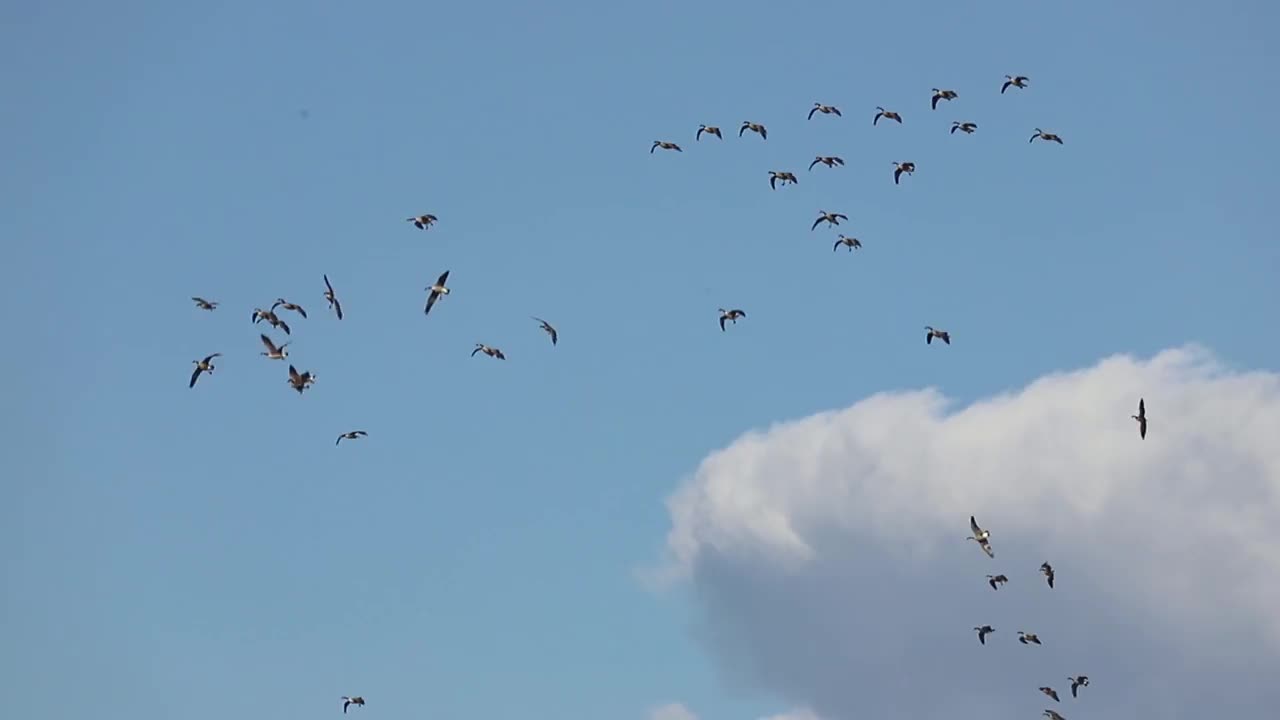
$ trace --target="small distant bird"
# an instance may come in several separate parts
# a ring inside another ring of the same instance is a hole
[[[257,308],[253,314],[253,321],[256,325],[260,320],[265,320],[274,328],[282,329],[286,335],[291,335],[290,327],[284,321],[280,320],[273,311]]]
[[[259,353],[270,359],[285,359],[288,355],[287,346],[289,341],[277,347],[268,336],[264,334],[260,334],[260,340],[266,348],[266,352]]]
[[[776,190],[776,182],[781,181],[784,185],[789,182],[796,185],[799,181],[793,173],[784,171],[769,171],[771,188]]]
[[[826,105],[816,101],[813,108],[809,111],[808,118],[811,120],[814,114],[818,112],[825,114],[833,114],[839,117],[842,116],[840,110],[834,106]]]
[[[1052,566],[1048,562],[1044,562],[1040,567],[1040,571],[1046,578],[1048,586],[1052,589],[1054,585],[1055,572]]]
[[[531,318],[540,323],[541,329],[549,335],[553,344],[553,346],[557,344],[558,340],[558,333],[556,329],[546,321],[540,318],[531,316]]]
[[[316,379],[316,374],[309,371],[299,373],[292,364],[289,367],[289,376],[288,381],[291,386],[301,395],[306,388],[314,383]]]
[[[432,214],[426,214],[407,218],[407,222],[410,222],[414,224],[417,229],[424,230],[428,228],[436,222],[437,222],[438,218]]]
[[[998,590],[1000,586],[1008,582],[1008,578],[1003,573],[998,575],[988,575],[986,576],[988,583],[993,590]]]
[[[1012,76],[1006,75],[1006,80],[1002,86],[1001,93],[1002,95],[1011,86],[1019,88],[1026,88],[1029,80],[1029,78],[1025,76]]]
[[[1071,682],[1071,691],[1073,698],[1078,697],[1077,692],[1079,687],[1089,687],[1089,678],[1083,674],[1078,676],[1069,678]]]
[[[729,309],[719,308],[720,315],[719,322],[722,332],[726,330],[725,325],[726,321],[732,322],[736,325],[737,318],[746,318],[746,313],[740,309]]]
[[[676,143],[664,141],[655,140],[651,148],[651,154],[653,154],[656,149],[673,150],[678,152],[682,152],[682,150]]]
[[[994,554],[989,541],[990,534],[988,530],[982,529],[976,522],[975,517],[971,515],[970,522],[971,528],[973,535],[966,538],[977,542],[982,550],[990,557],[994,559]]]
[[[930,326],[924,326],[927,331],[926,340],[926,344],[931,344],[933,338],[938,338],[948,345],[950,344],[950,337],[948,331],[938,330]]]
[[[1051,709],[1045,709],[1042,714],[1043,716],[1048,718],[1051,720],[1066,720],[1062,715]]]
[[[451,290],[446,285],[446,281],[451,271],[446,270],[437,280],[432,286],[425,288],[429,293],[424,310],[424,315],[429,313],[430,310],[441,296],[450,294]]]
[[[1038,689],[1047,696],[1051,698],[1056,702],[1061,702],[1055,689],[1045,686]]]
[[[196,367],[190,379],[189,388],[193,388],[201,373],[213,374],[215,368],[211,361],[214,357],[219,357],[222,353],[214,353],[200,360],[192,360]]]
[[[339,321],[344,317],[341,305],[329,280],[326,273],[324,279],[326,289],[324,296],[328,303],[330,308],[334,310]]]
[[[935,111],[939,100],[945,100],[949,101],[954,99],[959,96],[954,90],[933,88],[933,94],[931,102],[931,108]]]
[[[1145,402],[1143,398],[1140,399],[1138,414],[1130,417],[1139,423],[1140,437],[1145,440],[1147,428],[1147,420],[1145,410]]]
[[[211,311],[217,307],[219,303],[215,301],[210,301],[200,297],[192,297],[191,299],[194,301],[197,307],[204,310]]]
[[[977,124],[972,122],[953,122],[950,132],[952,134],[959,130],[967,134],[971,134],[977,130]]]
[[[887,120],[893,120],[902,125],[902,120],[901,116],[898,112],[887,110],[885,108],[877,106],[878,111],[873,120],[873,126],[877,124],[879,119],[884,118]]]
[[[275,303],[271,306],[271,310],[273,313],[276,307],[282,307],[286,310],[294,311],[301,315],[305,319],[307,315],[304,309],[299,305],[288,301],[283,298],[278,298]]]
[[[767,140],[767,129],[763,125],[748,121],[744,121],[740,129],[739,136],[741,137],[745,131],[750,130],[759,134],[763,139]]]
[[[844,165],[844,161],[839,157],[833,156],[817,156],[811,164],[810,163],[809,170],[811,171],[815,165],[820,163],[829,167],[842,166]]]
[[[815,229],[821,222],[826,221],[829,226],[839,225],[840,219],[848,220],[847,216],[840,213],[831,213],[820,209],[820,215],[815,221],[811,227],[811,231]]]
[[[701,124],[695,136],[696,141],[700,140],[701,134],[705,133],[716,136],[718,138],[723,140],[721,131],[718,127]]]
[[[973,628],[977,633],[978,638],[981,644],[985,645],[985,636],[996,631],[991,625],[984,625],[982,626],[978,626]]]
[[[500,360],[505,360],[506,358],[502,351],[500,349],[488,346],[482,343],[476,343],[475,348],[471,354],[472,358],[477,352],[482,352],[488,356]]]
[[[1054,133],[1046,132],[1038,128],[1035,128],[1035,134],[1029,139],[1029,143],[1039,138],[1045,141],[1055,142],[1061,145],[1064,144],[1060,136]]]
[[[343,708],[344,715],[347,711],[348,706],[355,705],[363,707],[365,704],[364,698],[360,696],[350,697],[344,696],[340,698],[344,701]]]
[[[1026,633],[1018,630],[1019,640],[1022,644],[1033,644],[1040,645],[1042,644],[1037,635],[1033,633]]]
[[[833,252],[842,245],[847,246],[850,253],[856,248],[861,248],[862,244],[859,239],[845,236],[841,234],[833,246]]]
[[[900,176],[904,173],[910,175],[914,173],[915,167],[914,162],[907,161],[902,163],[896,162],[892,163],[895,165],[894,178],[895,184],[899,184],[900,180]]]
[[[356,430],[354,431],[350,431],[339,435],[335,443],[335,446],[339,444],[343,438],[344,439],[353,440],[368,436],[366,431],[360,430]]]

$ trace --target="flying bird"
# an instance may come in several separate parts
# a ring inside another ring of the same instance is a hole
[[[1069,678],[1071,685],[1071,691],[1073,698],[1078,697],[1077,692],[1079,687],[1089,687],[1089,678],[1083,674],[1078,676]]]
[[[451,290],[446,285],[446,281],[451,271],[446,270],[432,286],[423,289],[429,291],[424,310],[424,315],[429,313],[430,310],[441,296],[450,294]]]
[[[788,183],[797,184],[798,180],[793,173],[784,171],[769,171],[771,188],[776,190],[776,184],[779,180],[784,185]]]
[[[282,307],[286,310],[294,311],[301,315],[305,319],[307,315],[304,309],[299,305],[288,301],[283,298],[278,298],[275,303],[271,306],[271,310],[273,313],[276,307]]]
[[[743,133],[748,130],[758,133],[763,139],[767,140],[767,129],[763,125],[748,121],[744,121],[740,129],[739,136],[742,137]]]
[[[1047,696],[1051,698],[1056,702],[1061,702],[1055,689],[1045,686],[1038,689]]]
[[[740,309],[729,309],[719,308],[720,315],[719,322],[722,332],[726,330],[725,325],[726,321],[732,322],[736,325],[737,318],[746,318],[746,313]]]
[[[856,248],[861,248],[862,244],[859,239],[845,236],[841,234],[833,246],[833,252],[842,245],[847,246],[850,253]]]
[[[1045,709],[1042,714],[1045,717],[1049,718],[1049,720],[1066,720],[1062,715],[1051,709]]]
[[[945,100],[949,101],[954,99],[959,96],[954,90],[933,88],[933,94],[931,102],[931,108],[935,111],[939,100]]]
[[[347,711],[348,706],[355,705],[363,707],[365,704],[364,698],[360,696],[350,697],[344,696],[340,698],[344,701],[343,708],[344,715]]]
[[[820,163],[829,167],[842,166],[844,165],[844,161],[839,157],[835,156],[817,156],[811,164],[810,163],[809,170],[811,171],[815,165]]]
[[[301,395],[306,388],[314,383],[316,379],[316,374],[309,371],[298,373],[294,366],[290,364],[288,383]]]
[[[344,439],[353,440],[368,436],[367,432],[362,430],[354,430],[356,431],[351,431],[340,434],[335,442],[335,446],[339,444]]]
[[[816,101],[813,108],[809,111],[808,118],[811,120],[814,114],[818,112],[825,114],[833,114],[839,117],[842,116],[840,110],[834,106],[826,105]]]
[[[204,310],[211,311],[215,309],[219,303],[215,301],[210,301],[200,297],[193,296],[192,299],[197,307]]]
[[[840,219],[848,220],[847,216],[840,213],[835,213],[819,210],[820,214],[811,227],[811,231],[815,229],[821,222],[826,221],[829,226],[839,225]]]
[[[704,132],[710,135],[713,135],[720,139],[724,139],[722,137],[721,130],[715,126],[709,126],[704,124],[699,126],[699,128],[695,136],[696,141],[700,140],[700,137]]]
[[[926,343],[930,344],[935,337],[941,340],[948,345],[950,344],[950,337],[948,331],[939,330],[929,326],[924,326],[927,331],[926,339]]]
[[[439,219],[432,214],[426,214],[407,218],[406,221],[414,224],[416,228],[423,230],[427,229]]]
[[[1029,139],[1029,143],[1038,138],[1045,141],[1054,142],[1061,145],[1064,144],[1060,136],[1054,133],[1046,132],[1038,128],[1035,128],[1035,134]]]
[[[253,321],[256,325],[260,320],[265,320],[274,328],[282,329],[286,335],[292,335],[289,326],[276,315],[273,311],[256,308],[253,314]]]
[[[971,528],[973,535],[966,538],[977,542],[982,550],[990,557],[994,559],[994,554],[989,541],[990,534],[988,530],[982,529],[976,522],[975,517],[971,515],[970,522]]]
[[[902,120],[901,116],[898,112],[887,110],[885,108],[877,106],[878,111],[873,120],[873,126],[875,126],[882,117],[887,120],[893,120],[902,125]]]
[[[558,340],[558,333],[556,329],[546,321],[538,317],[530,316],[536,321],[540,323],[541,329],[549,335],[553,344],[553,346],[557,344]]]
[[[656,149],[673,150],[678,152],[682,152],[682,150],[676,143],[664,141],[655,140],[651,148],[651,154],[653,154]]]
[[[996,631],[991,625],[984,625],[982,626],[978,626],[973,628],[977,633],[978,638],[981,644],[985,645],[985,636]]]
[[[324,279],[326,289],[324,296],[328,303],[330,308],[334,310],[339,321],[344,317],[341,305],[329,280],[326,273]]]
[[[1138,414],[1130,416],[1139,423],[1140,437],[1145,440],[1147,428],[1147,420],[1145,410],[1145,402],[1143,398],[1140,399]]]
[[[953,122],[950,132],[952,134],[959,130],[967,134],[971,134],[977,130],[977,124],[972,122],[957,122]]]
[[[1029,80],[1029,78],[1025,76],[1012,76],[1006,75],[1006,80],[1002,86],[1001,93],[1002,95],[1011,86],[1019,88],[1026,88]]]
[[[899,184],[901,175],[905,173],[909,175],[913,174],[915,170],[915,166],[914,162],[908,161],[906,162],[894,162],[895,167],[894,176],[895,185]]]
[[[1040,571],[1046,578],[1048,586],[1052,589],[1054,585],[1055,572],[1052,566],[1048,562],[1044,562],[1040,567]]]
[[[192,360],[196,367],[190,379],[189,388],[193,388],[202,372],[212,374],[215,368],[211,361],[214,357],[219,357],[222,353],[214,353],[200,360]]]
[[[488,356],[500,360],[505,360],[506,358],[502,351],[500,349],[488,346],[482,343],[476,343],[474,349],[471,354],[472,358],[477,352],[482,352]]]
[[[1019,640],[1022,644],[1033,644],[1040,645],[1042,644],[1037,635],[1033,633],[1026,633],[1018,630]]]
[[[287,345],[291,344],[287,342],[277,347],[269,337],[265,334],[260,334],[260,340],[266,348],[265,352],[259,353],[265,356],[269,359],[283,359],[288,356]]]
[[[1008,582],[1008,578],[1003,573],[998,575],[988,575],[986,576],[988,583],[993,590],[998,590],[1000,586]]]

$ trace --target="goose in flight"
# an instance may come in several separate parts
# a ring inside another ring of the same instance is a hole
[[[344,439],[353,440],[368,436],[367,432],[362,430],[356,430],[343,433],[339,435],[335,443],[335,446],[339,444]]]
[[[748,121],[744,121],[740,129],[739,136],[742,137],[743,133],[748,130],[758,133],[761,137],[763,139],[767,140],[767,129],[763,125]]]
[[[945,100],[949,101],[954,99],[959,96],[954,90],[933,88],[933,94],[931,102],[931,108],[935,111],[939,100]]]
[[[340,699],[343,700],[343,710],[344,714],[347,712],[348,706],[353,705],[364,707],[365,703],[364,698],[360,696],[350,697],[344,696]]]
[[[986,576],[988,583],[993,590],[998,590],[1000,586],[1008,582],[1008,578],[1003,573],[998,575],[988,575]]]
[[[1001,90],[1001,94],[1004,94],[1007,89],[1011,86],[1022,89],[1027,87],[1029,80],[1029,78],[1025,76],[1012,76],[1006,75],[1006,80],[1002,86]]]
[[[424,315],[429,313],[430,310],[441,296],[450,294],[451,290],[445,285],[451,271],[447,270],[442,273],[434,284],[423,289],[429,291],[424,310]]]
[[[894,162],[895,167],[894,176],[895,185],[899,184],[901,175],[905,173],[909,175],[913,174],[915,170],[915,163],[910,161],[905,162]]]
[[[769,171],[771,188],[776,190],[776,183],[781,181],[783,185],[788,183],[798,184],[798,180],[793,173],[784,171]]]
[[[204,310],[211,311],[215,309],[219,303],[215,301],[210,301],[198,296],[193,296],[192,299],[197,307]]]
[[[546,321],[537,317],[531,316],[535,321],[539,322],[541,329],[549,335],[553,344],[553,346],[557,344],[558,340],[558,333],[556,329]]]
[[[1040,645],[1042,644],[1037,635],[1033,633],[1028,633],[1018,630],[1019,640],[1022,644],[1033,644]]]
[[[405,220],[414,224],[416,228],[423,230],[427,229],[436,222],[437,222],[438,218],[432,214],[425,214],[408,218]]]
[[[926,340],[926,344],[931,344],[933,338],[938,338],[948,345],[950,344],[950,337],[948,331],[940,330],[934,328],[930,326],[924,326],[927,331]]]
[[[1040,567],[1040,571],[1046,578],[1048,586],[1052,589],[1054,585],[1055,572],[1052,566],[1048,562],[1044,562]]]
[[[653,154],[656,149],[673,150],[678,152],[682,152],[682,149],[677,144],[672,142],[655,140],[651,148],[651,154]]]
[[[862,244],[859,239],[845,236],[841,234],[833,246],[833,252],[842,245],[847,246],[850,253],[856,248],[861,248]]]
[[[324,296],[328,303],[330,309],[334,310],[338,319],[341,320],[343,317],[342,307],[329,280],[326,273],[324,279],[326,289]]]
[[[723,140],[721,130],[715,126],[709,126],[704,124],[699,126],[699,128],[695,136],[695,141],[699,141],[701,134],[705,133],[716,136],[718,138]]]
[[[902,120],[901,116],[898,112],[887,110],[885,108],[877,106],[878,111],[873,120],[873,126],[877,124],[879,119],[883,118],[887,120],[893,120],[902,125]]]
[[[189,388],[193,388],[202,372],[212,374],[215,368],[211,361],[214,357],[219,357],[222,353],[214,353],[202,359],[192,361],[196,366],[189,383]]]
[[[256,308],[253,314],[253,321],[256,325],[260,320],[265,320],[274,328],[282,329],[286,335],[292,335],[289,326],[276,315],[273,311]]]
[[[990,534],[988,530],[982,529],[976,522],[975,517],[971,515],[970,524],[973,535],[966,538],[977,542],[982,550],[990,557],[994,559],[994,554],[989,541]]]
[[[970,135],[977,130],[977,124],[972,122],[960,122],[954,122],[949,133],[953,134],[958,130]]]
[[[1049,720],[1067,720],[1057,712],[1051,709],[1045,709],[1042,714],[1045,717],[1049,718]]]
[[[287,345],[291,344],[287,342],[277,347],[269,337],[265,334],[260,334],[260,339],[267,351],[259,353],[270,359],[276,359],[280,360],[284,359],[288,356]]]
[[[838,117],[842,117],[840,110],[834,106],[826,105],[816,101],[813,108],[809,111],[808,118],[811,120],[814,114],[818,112],[825,114],[833,114]]]
[[[838,165],[843,166],[844,162],[840,157],[834,156],[817,156],[811,164],[810,163],[809,170],[811,171],[815,165],[820,163],[833,168]]]
[[[1029,143],[1038,138],[1050,142],[1055,142],[1060,145],[1064,144],[1060,136],[1054,133],[1044,131],[1038,128],[1035,128],[1035,134],[1029,139]]]
[[[1059,696],[1056,691],[1052,687],[1044,686],[1039,688],[1042,693],[1051,698],[1056,702],[1060,702]]]
[[[310,371],[299,373],[292,364],[289,367],[289,376],[288,381],[291,386],[301,395],[306,388],[314,383],[317,376]]]
[[[471,355],[473,357],[477,352],[482,352],[488,356],[500,360],[505,360],[506,358],[502,351],[500,349],[488,346],[482,343],[476,343]]]
[[[996,631],[991,625],[975,626],[973,630],[977,632],[977,636],[981,644],[985,645],[985,636]]]
[[[1089,678],[1083,674],[1075,677],[1069,678],[1071,685],[1071,692],[1074,699],[1078,697],[1077,692],[1080,687],[1089,687]]]
[[[820,210],[820,214],[811,227],[811,231],[815,229],[821,223],[825,221],[830,226],[839,225],[841,219],[848,220],[847,216],[840,213],[834,213]]]
[[[278,298],[270,309],[273,313],[276,307],[282,307],[286,310],[294,311],[301,315],[304,319],[307,318],[306,310],[299,305],[288,301],[283,298]]]
[[[1147,419],[1145,411],[1145,402],[1143,398],[1140,398],[1139,409],[1137,415],[1133,415],[1130,417],[1139,423],[1140,438],[1145,439],[1147,428]]]
[[[719,322],[722,332],[726,329],[725,325],[728,320],[736,325],[737,318],[746,318],[746,312],[740,309],[729,309],[719,308],[720,317]]]

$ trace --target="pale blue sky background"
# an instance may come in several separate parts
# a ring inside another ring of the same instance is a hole
[[[4,73],[0,307],[5,326],[0,587],[0,686],[13,717],[201,720],[245,712],[284,720],[335,713],[339,694],[365,694],[376,717],[631,717],[676,698],[713,720],[781,711],[778,699],[720,682],[682,594],[652,595],[631,574],[657,557],[669,522],[661,501],[702,456],[750,427],[849,403],[878,390],[934,384],[966,401],[1111,354],[1201,341],[1238,366],[1275,368],[1278,247],[1274,227],[1277,52],[1269,34],[1280,14],[1271,2],[995,2],[623,3],[52,2],[0,4],[0,60]],[[281,295],[306,306],[311,319],[293,318],[292,360],[320,376],[304,398],[287,389],[284,365],[263,360],[249,312]],[[819,208],[845,212],[864,249],[831,253],[836,230],[808,230]],[[423,319],[421,289],[446,268],[455,292]],[[187,389],[191,358],[222,351],[216,374]],[[321,273],[329,273],[348,314],[341,323],[325,312]],[[721,334],[716,307],[743,307],[750,317]],[[770,192],[767,170],[793,169],[801,184]],[[924,346],[923,324],[951,330],[950,348]],[[903,112],[904,125],[870,126],[877,104]],[[502,347],[508,362],[467,357],[475,341]],[[846,168],[804,171],[814,154],[842,155]],[[1026,143],[1034,126],[1061,133],[1065,146]],[[1031,76],[1029,90],[998,94],[1005,73]],[[891,161],[911,159],[919,170],[895,188]],[[528,315],[556,323],[563,337],[554,349]],[[845,117],[804,117],[815,100],[840,106]],[[957,89],[959,99],[929,111],[933,86]],[[693,142],[698,123],[721,125],[725,140]],[[768,125],[769,140],[736,135],[746,118]],[[403,220],[421,211],[441,217],[425,234]],[[357,427],[371,437],[335,448],[336,434]],[[683,154],[647,152],[655,138],[681,143]],[[976,135],[947,134],[953,119],[978,122]],[[214,314],[192,308],[191,294],[222,302]]]

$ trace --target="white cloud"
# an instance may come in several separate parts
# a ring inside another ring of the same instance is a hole
[[[781,714],[770,716],[761,720],[822,720],[812,711],[806,708],[800,708]]]
[[[1085,665],[1124,636],[1125,648],[1182,654],[1181,665],[1212,665],[1218,661],[1280,669],[1280,374],[1226,370],[1203,348],[1166,350],[1148,361],[1117,355],[1084,370],[1045,376],[1025,388],[953,411],[936,389],[878,394],[850,407],[751,432],[706,459],[670,499],[667,577],[690,580],[705,612],[703,636],[728,671],[832,717],[866,708],[852,698],[867,691],[851,664],[880,690],[913,688],[889,672],[913,674],[931,663],[955,676],[940,659],[921,660],[910,649],[915,642],[947,643],[938,652],[964,667],[977,647],[968,628],[989,621],[1007,643],[1023,623],[1046,629],[1045,641]],[[994,561],[965,539],[970,513],[993,534]],[[1059,571],[1057,590],[1048,591],[1034,570],[1047,558]],[[1145,442],[1132,419],[1140,395],[1146,398],[1150,424]],[[1007,573],[1013,581],[996,595],[984,585],[985,573]],[[970,688],[930,689],[925,696],[986,695]]]
[[[696,715],[681,703],[670,703],[654,709],[650,714],[650,720],[698,720]]]

